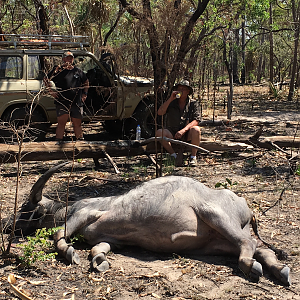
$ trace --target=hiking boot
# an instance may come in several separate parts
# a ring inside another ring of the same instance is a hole
[[[176,159],[174,156],[169,155],[167,158],[167,163],[171,165],[175,165]]]
[[[76,142],[87,143],[87,141],[82,137],[78,138],[76,138]]]
[[[197,166],[197,159],[195,156],[194,158],[190,158],[189,162],[189,166],[193,167],[196,166]]]
[[[56,139],[55,142],[56,140],[56,145],[63,145],[64,143],[63,139]]]
[[[179,151],[176,158],[175,162],[175,166],[180,167],[184,166],[183,165],[183,155],[182,151]]]

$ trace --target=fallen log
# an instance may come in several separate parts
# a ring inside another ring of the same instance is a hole
[[[276,136],[272,137],[267,137],[260,140],[261,143],[273,143],[282,148],[291,148],[289,147],[296,148],[300,148],[300,137],[286,136]]]
[[[300,148],[300,137],[286,136],[272,136],[274,137],[269,137],[261,138],[257,139],[249,138],[248,143],[261,148],[269,149],[270,150],[278,148],[276,147],[283,148]]]
[[[125,140],[109,141],[96,141],[90,142],[86,141],[68,142],[59,145],[54,142],[39,142],[23,143],[21,150],[21,161],[36,161],[59,160],[63,159],[68,160],[86,158],[91,158],[95,160],[102,158],[107,158],[107,154],[112,157],[137,156],[137,155],[154,154],[155,152],[155,144],[152,138],[148,140],[144,140],[140,143],[136,141]],[[206,141],[202,141],[199,146],[187,145],[190,147],[195,147],[206,152],[211,151],[233,151],[249,149],[250,146],[242,143]],[[19,145],[0,144],[0,163],[16,163],[19,150]],[[180,144],[180,141],[174,140],[176,143]],[[146,146],[152,144],[153,147]]]
[[[59,160],[63,159],[68,160],[86,158],[91,158],[96,159],[103,158],[107,158],[106,152],[112,157],[127,156],[134,156],[143,154],[144,149],[137,147],[132,147],[131,141],[122,141],[94,142],[79,141],[75,142],[66,142],[58,146],[55,142],[39,142],[23,143],[21,150],[21,161],[36,161]],[[0,163],[11,163],[16,162],[19,149],[19,145],[0,144]]]
[[[227,141],[231,141],[235,143],[238,142],[244,143],[271,150],[272,149],[274,149],[274,145],[275,145],[281,148],[300,148],[300,137],[288,136],[280,136],[264,137],[260,137],[262,133],[260,129],[254,136],[246,135],[242,137],[233,137],[229,135],[227,135],[223,138],[227,140]]]

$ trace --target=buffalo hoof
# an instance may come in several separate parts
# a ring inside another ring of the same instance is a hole
[[[249,275],[251,279],[255,280],[259,280],[260,276],[264,275],[263,274],[263,271],[262,266],[259,262],[255,261],[254,261],[252,266],[251,271]]]
[[[109,265],[108,261],[107,261],[104,253],[101,253],[93,257],[92,262],[92,267],[100,272],[104,272],[108,270],[109,269]]]
[[[71,263],[74,264],[78,264],[80,263],[80,259],[78,255],[75,251],[73,247],[71,246],[70,246],[67,251],[66,255],[66,259]]]
[[[291,285],[291,281],[289,276],[290,270],[291,269],[287,266],[286,266],[282,268],[279,274],[278,278],[284,285],[289,286]]]

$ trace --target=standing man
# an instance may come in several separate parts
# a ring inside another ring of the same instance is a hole
[[[75,136],[77,140],[83,140],[82,126],[81,126],[83,114],[83,104],[87,97],[89,82],[85,73],[74,65],[74,55],[70,50],[63,53],[63,64],[59,66],[55,66],[52,71],[48,74],[48,79],[54,82],[57,90],[50,93],[55,99],[56,111],[58,124],[56,130],[56,139],[60,144],[63,140],[66,123],[71,119],[73,125]]]
[[[201,135],[200,127],[198,126],[201,119],[201,112],[197,101],[190,99],[189,94],[190,96],[194,91],[187,80],[183,80],[175,85],[169,99],[160,106],[157,113],[161,116],[166,115],[165,122],[165,126],[163,130],[161,129],[157,130],[156,134],[157,138],[162,136],[173,139],[173,138],[189,142],[194,145],[199,146]],[[177,155],[173,149],[171,143],[163,140],[161,142],[163,146],[170,155],[176,159]],[[197,166],[197,161],[196,156],[197,150],[196,148],[192,148],[189,163],[190,166]]]

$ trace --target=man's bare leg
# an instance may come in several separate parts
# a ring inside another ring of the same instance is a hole
[[[173,136],[169,130],[165,129],[164,130],[160,129],[156,131],[156,137],[165,137],[173,139]],[[163,146],[168,153],[171,154],[175,153],[175,152],[170,142],[168,142],[162,139],[161,141],[160,141]]]
[[[201,130],[199,126],[194,126],[189,130],[188,137],[187,141],[191,141],[191,144],[198,146],[199,146],[201,138]],[[198,150],[196,148],[192,148],[191,152],[191,156],[196,156]]]
[[[68,123],[69,116],[68,114],[64,114],[62,115],[57,117],[57,120],[58,124],[56,130],[56,139],[58,140],[62,140],[64,136],[65,128],[67,121]]]
[[[82,125],[81,127],[82,122],[81,119],[75,118],[71,118],[76,139],[81,139],[83,138]]]

